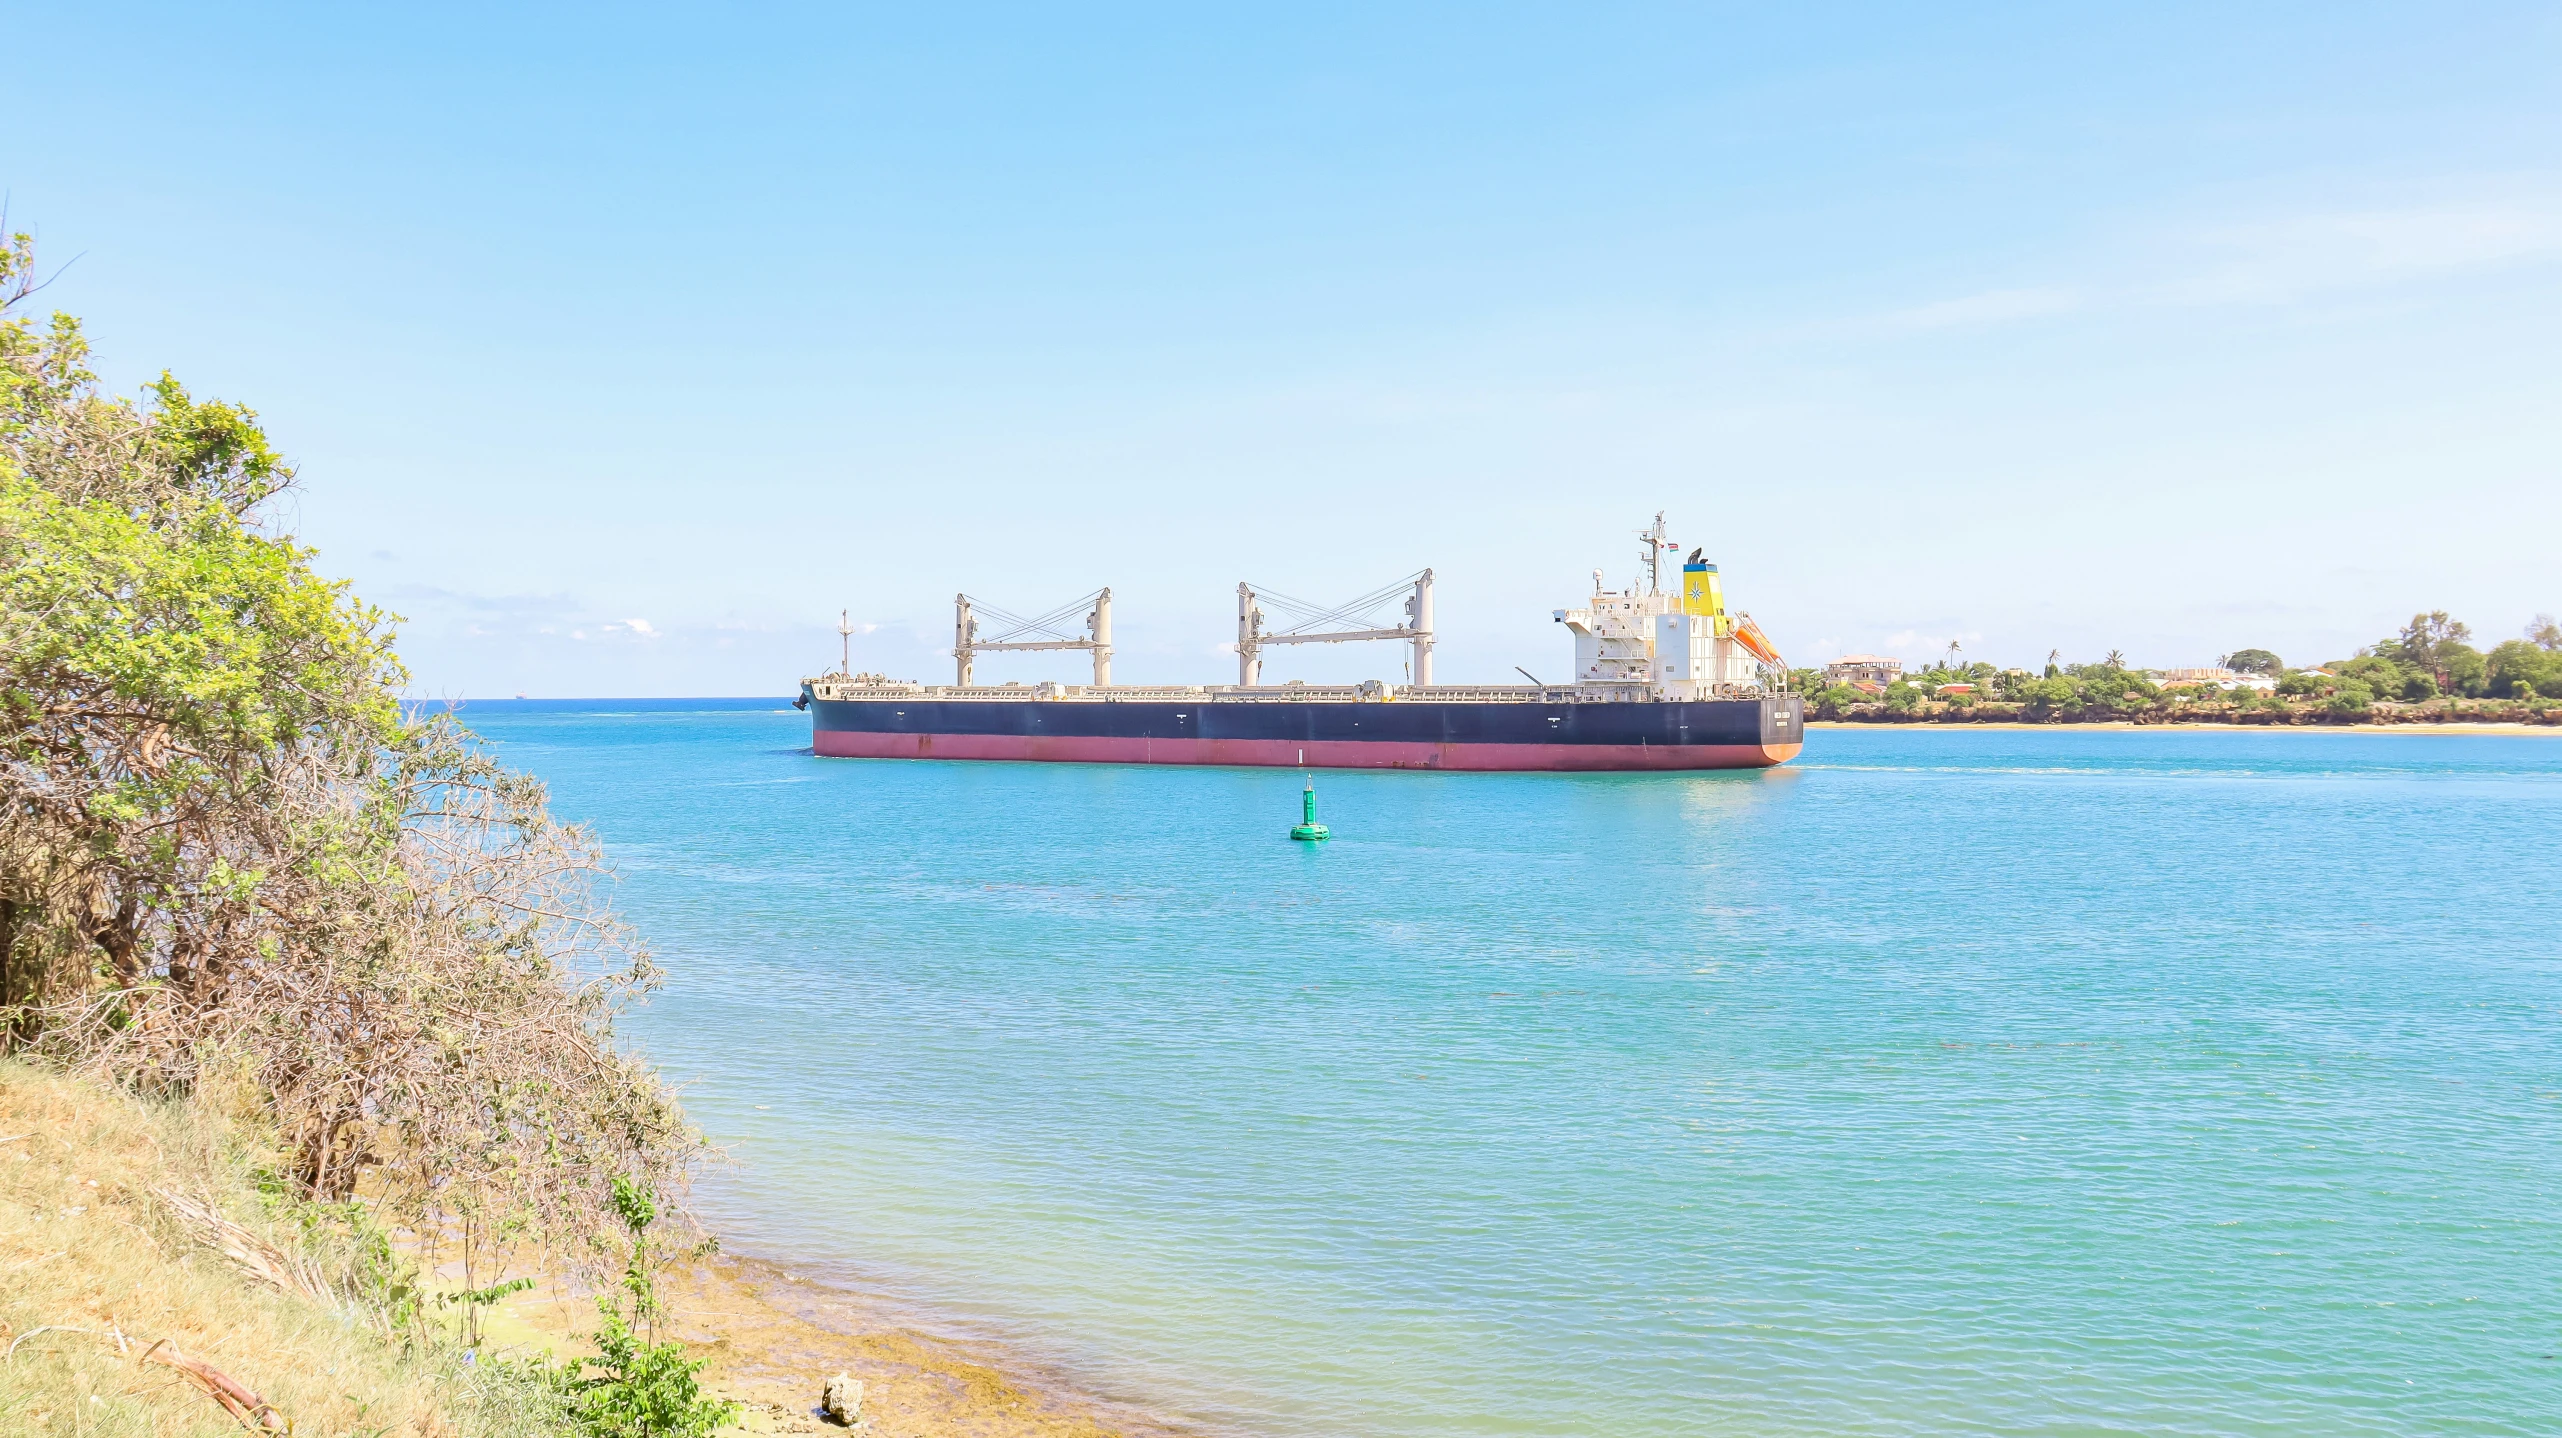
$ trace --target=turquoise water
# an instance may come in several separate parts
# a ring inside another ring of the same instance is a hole
[[[886,1290],[1062,1365],[1088,1387],[1221,1429],[1268,1435],[2553,1434],[2562,1413],[2562,739],[2201,733],[1817,731],[1790,770],[1693,776],[1320,774],[1329,846],[1291,845],[1295,772],[813,760],[803,717],[780,707],[675,705],[475,706],[467,717],[602,832],[671,980],[631,1027],[740,1161],[701,1195],[732,1243]]]

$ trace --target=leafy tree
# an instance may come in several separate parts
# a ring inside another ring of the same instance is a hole
[[[1923,698],[1922,691],[1911,683],[1900,679],[1886,688],[1884,702],[1890,710],[1899,714],[1909,714],[1917,710]]]
[[[2537,614],[2526,628],[2525,635],[2528,641],[2548,652],[2562,651],[2562,622],[2558,622],[2552,614]]]
[[[2225,666],[2240,674],[2276,676],[2284,672],[2283,663],[2275,653],[2264,649],[2249,648],[2235,652],[2224,660]]]
[[[592,836],[555,820],[539,783],[501,767],[449,717],[405,715],[390,619],[313,570],[311,552],[273,529],[270,503],[294,478],[249,408],[196,397],[166,374],[138,402],[101,391],[77,320],[57,313],[43,327],[8,306],[27,295],[33,246],[21,235],[0,246],[0,1048],[32,1048],[154,1091],[184,1091],[210,1067],[257,1083],[299,1197],[343,1201],[364,1176],[385,1220],[462,1244],[463,1288],[485,1294],[505,1278],[479,1266],[518,1241],[573,1254],[602,1227],[606,1175],[635,1175],[664,1192],[679,1183],[700,1146],[666,1088],[613,1039],[614,1017],[656,982],[646,954],[601,902],[602,860]]]
[[[2414,681],[2427,677],[2419,667],[2401,662],[2398,658],[2371,650],[2351,659],[2333,662],[2328,668],[2342,681],[2359,683],[2369,691],[2370,701],[2376,697],[2400,698],[2415,687]],[[2398,647],[2390,641],[2375,648],[2392,648],[2398,655]],[[2433,679],[2428,692],[2435,692]]]
[[[2019,699],[2042,716],[2077,709],[2081,703],[2080,689],[2070,678],[2050,677],[2022,684],[2017,691]]]
[[[1866,701],[1869,696],[1847,685],[1835,685],[1823,689],[1812,697],[1810,703],[1820,718],[1838,719],[1853,706]]]
[[[2328,692],[2332,685],[2331,681],[2307,671],[2289,671],[2279,679],[2275,691],[2279,696],[2294,697],[2316,696]]]
[[[2332,712],[2347,715],[2361,715],[2369,712],[2374,701],[2374,693],[2364,681],[2343,680],[2331,693],[2327,706]]]
[[[2415,615],[2397,637],[2400,656],[2408,662],[2430,669],[2437,668],[2442,647],[2450,643],[2464,643],[2470,640],[2469,627],[2458,621],[2453,621],[2444,610]]]
[[[2438,692],[2462,688],[2457,672],[2471,673],[2476,655],[2469,645],[2469,628],[2442,611],[2418,614],[2395,636],[2362,650],[2360,657],[2392,662],[2404,670],[2397,685],[2377,684],[2378,693],[2397,693],[2406,698],[2432,697]],[[2421,676],[2429,681],[2425,686],[2417,681]]]
[[[2480,696],[2486,692],[2488,673],[2486,656],[2465,642],[2450,642],[2439,650],[2439,672],[2449,693],[2465,696]]]
[[[2508,640],[2497,646],[2486,657],[2485,693],[2504,698],[2526,698],[2540,693],[2550,696],[2562,696],[2562,651],[2547,650],[2529,640]]]

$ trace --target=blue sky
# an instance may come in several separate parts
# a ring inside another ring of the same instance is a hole
[[[940,680],[955,590],[1029,611],[1111,584],[1125,681],[1224,681],[1236,581],[1340,599],[1429,564],[1438,570],[1442,677],[1496,681],[1566,654],[1548,612],[1634,565],[1634,531],[1661,508],[1798,663],[1856,649],[2041,663],[2050,651],[2180,665],[2253,644],[2302,662],[2340,656],[2423,608],[2447,608],[2493,640],[2562,605],[2562,12],[2547,4],[2122,7],[1092,7],[683,10],[19,7],[10,19],[10,213],[71,268],[45,298],[84,316],[119,387],[172,368],[195,389],[256,405],[305,477],[290,523],[366,595],[400,612],[419,692],[437,696],[779,693],[834,658],[838,609],[853,611],[857,665]],[[1396,649],[1345,645],[1276,660],[1271,677],[1396,677]],[[1058,657],[987,662],[983,676],[1074,675]]]

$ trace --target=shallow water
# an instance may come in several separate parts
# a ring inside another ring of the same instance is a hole
[[[1788,770],[1691,776],[1319,774],[1328,845],[1294,845],[1296,772],[811,759],[806,718],[774,703],[475,704],[465,717],[603,834],[670,982],[630,1026],[740,1161],[701,1194],[731,1243],[879,1286],[1064,1365],[1090,1387],[1221,1428],[1268,1435],[2549,1434],[2562,1418],[2562,739],[2182,732],[1818,730]]]

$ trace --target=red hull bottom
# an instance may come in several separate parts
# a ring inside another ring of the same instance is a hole
[[[1615,771],[1759,768],[1786,763],[1800,753],[1800,744],[1656,745],[1523,744],[1231,739],[1164,739],[821,731],[814,734],[814,753],[831,757],[1165,764],[1482,771]]]

